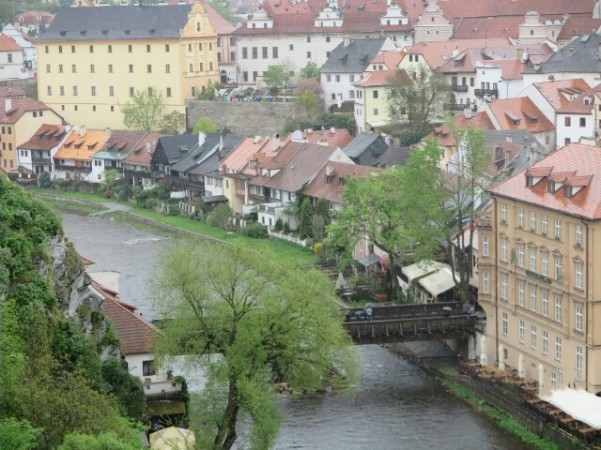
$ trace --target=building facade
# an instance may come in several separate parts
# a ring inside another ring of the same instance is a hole
[[[174,111],[185,112],[185,100],[196,98],[210,82],[218,82],[217,35],[202,4],[158,6],[111,6],[95,8],[62,8],[50,27],[36,41],[38,60],[38,98],[60,113],[68,122],[96,128],[123,128],[121,106],[127,104],[138,91],[157,88],[162,96],[165,114]]]
[[[570,144],[539,161],[527,169],[489,189],[493,203],[492,217],[481,221],[479,249],[479,301],[487,316],[487,360],[517,368],[519,375],[538,380],[541,393],[569,386],[599,394],[601,389],[601,278],[597,276],[595,263],[601,249],[601,224],[600,203],[601,185],[594,175],[601,166],[601,148],[578,144]]]

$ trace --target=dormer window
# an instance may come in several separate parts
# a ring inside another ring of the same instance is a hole
[[[533,177],[530,175],[526,175],[526,187],[530,188],[531,187],[533,186]]]
[[[339,186],[344,186],[346,181],[344,178],[339,178],[338,181]]]
[[[574,195],[573,194],[572,186],[568,185],[565,185],[564,188],[564,197],[569,198],[570,198]]]
[[[547,189],[549,193],[554,193],[555,191],[555,183],[553,180],[549,179],[547,182]]]

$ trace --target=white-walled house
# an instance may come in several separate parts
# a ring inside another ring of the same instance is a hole
[[[582,139],[595,141],[597,137],[595,131],[595,104],[594,93],[590,91],[578,96],[565,105],[557,109],[556,114],[556,148],[560,148],[572,142],[579,143]]]
[[[59,147],[68,137],[72,130],[71,125],[60,125],[44,124],[34,133],[28,141],[22,144],[17,147],[18,161],[19,168],[37,175],[44,173],[51,173],[53,170],[52,161]]]
[[[4,34],[0,34],[0,81],[23,79],[28,78],[28,72],[25,66],[25,59],[23,50],[12,37]]]
[[[33,78],[37,69],[37,60],[35,47],[31,41],[27,39],[11,24],[7,24],[2,29],[1,33],[10,37],[20,46],[23,52],[23,63],[26,75],[26,78]]]

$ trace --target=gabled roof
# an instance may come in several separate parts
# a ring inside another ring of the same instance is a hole
[[[9,52],[22,51],[22,49],[14,39],[9,36],[4,34],[0,34],[0,52]]]
[[[309,182],[329,159],[336,150],[335,148],[327,146],[303,143],[289,142],[279,152],[279,157],[283,154],[292,155],[288,162],[282,165],[280,171],[270,178],[264,177],[256,177],[251,180],[251,184],[261,185],[290,192],[296,192],[300,190],[305,183]],[[279,163],[276,158],[272,163]]]
[[[547,0],[543,1],[537,0],[470,0],[468,8],[464,0],[447,0],[439,2],[440,8],[444,11],[444,15],[448,20],[465,17],[503,17],[518,16],[523,17],[528,11],[536,11],[542,15],[555,15],[562,19],[565,14],[574,15],[592,15],[593,8],[597,0],[581,0],[577,1],[569,0]]]
[[[93,281],[92,286],[99,294],[103,299],[100,307],[102,311],[110,320],[121,343],[120,350],[126,355],[152,353],[153,349],[152,344],[154,336],[160,334],[159,330],[142,318],[142,316],[136,313],[135,307],[121,301],[116,293]]]
[[[595,34],[590,34],[577,37],[548,58],[547,60],[528,70],[524,73],[559,73],[563,72],[568,73],[601,73],[601,55],[599,55],[598,47],[601,42],[601,35]]]
[[[22,98],[26,97],[26,95],[25,90],[20,87],[16,86],[0,86],[0,99],[9,98]]]
[[[385,41],[382,37],[372,39],[351,39],[349,43],[342,42],[332,51],[325,64],[321,69],[321,73],[362,73],[370,62],[380,51]]]
[[[48,151],[57,146],[64,137],[70,132],[70,126],[44,124],[34,133],[28,141],[18,146],[19,149],[38,150],[44,150]]]
[[[360,164],[366,166],[375,166],[377,159],[390,147],[386,142],[379,134],[367,132],[362,132],[357,136],[347,145],[342,149],[344,153],[352,159],[356,164]]]
[[[187,153],[198,145],[198,134],[178,134],[180,135],[161,136],[156,148],[160,147],[165,155],[170,164],[175,162],[184,157]]]
[[[410,78],[406,71],[402,69],[391,69],[389,70],[379,70],[368,72],[366,72],[366,76],[357,82],[354,83],[355,86],[364,87],[372,87],[387,86],[390,84],[390,80],[397,76],[402,77],[409,82]]]
[[[523,23],[523,16],[516,16],[512,17],[467,17],[452,19],[451,22],[454,26],[453,38],[460,39],[473,39],[510,38],[517,39],[519,35],[519,25]]]
[[[37,39],[40,42],[67,41],[105,41],[147,39],[178,39],[181,32],[188,20],[188,14],[191,9],[191,5],[155,6],[110,6],[87,8],[61,8],[50,25]]]
[[[601,148],[580,144],[572,143],[550,154],[527,169],[500,183],[489,188],[490,192],[506,198],[514,199],[571,215],[591,219],[601,219],[601,180],[598,175],[601,164]],[[565,189],[558,189],[550,193],[545,179],[559,173],[564,173],[560,180],[554,178],[554,182],[562,182],[569,185],[582,186],[572,197],[566,196]],[[527,187],[525,175],[528,171],[533,172],[541,168],[545,169],[541,180],[531,187]]]
[[[573,114],[588,115],[593,113],[595,108],[594,101],[596,93],[594,90],[591,90],[578,95],[571,101],[569,101],[560,107],[556,109],[556,114]]]
[[[463,113],[455,114],[453,117],[453,121],[456,127],[460,128],[464,128],[468,126],[471,126],[477,129],[488,130],[493,130],[494,127],[487,113],[483,111],[474,112],[471,118],[466,118]]]
[[[92,156],[96,153],[101,150],[108,136],[104,130],[88,130],[82,129],[73,131],[60,147],[54,157],[55,159],[64,160],[87,161],[91,161]]]
[[[48,106],[41,102],[26,97],[22,98],[11,98],[8,102],[6,96],[4,100],[0,99],[0,123],[7,124],[15,124],[26,112],[37,111],[52,111]],[[10,108],[7,110],[7,106]]]
[[[590,87],[582,78],[577,79],[549,81],[533,83],[536,88],[555,110],[567,104],[571,101],[571,98],[576,96],[591,89]]]
[[[510,45],[510,41],[505,38],[496,38],[492,39],[452,39],[448,41],[434,42],[423,42],[406,48],[405,52],[409,54],[419,54],[423,56],[428,64],[432,69],[437,69],[448,61],[452,59],[454,53],[458,53],[470,48],[482,49],[490,46],[494,47]]]
[[[351,177],[363,177],[369,174],[377,171],[377,169],[367,166],[344,163],[340,162],[328,161],[325,164],[305,189],[302,194],[316,198],[323,198],[331,202],[340,204],[342,201],[342,192],[347,179]]]
[[[530,131],[532,133],[540,133],[554,130],[554,126],[533,102],[529,97],[518,97],[517,98],[496,100],[488,104],[489,110],[498,122],[502,130],[513,130],[522,129]]]
[[[220,166],[224,166],[226,172],[240,172],[260,149],[269,144],[270,138],[263,138],[259,136],[254,138],[246,138],[235,148],[220,162]]]
[[[580,35],[593,34],[597,33],[601,26],[601,19],[597,18],[569,16],[563,26],[558,36],[558,40],[561,41],[569,40]]]
[[[130,147],[126,157],[123,159],[123,163],[129,165],[149,167],[158,142],[162,134],[151,132],[147,132],[137,143],[133,148]]]
[[[409,155],[410,149],[409,147],[390,147],[381,155],[378,158],[375,165],[378,167],[390,167],[401,166],[405,165]]]
[[[236,28],[236,27],[223,18],[207,1],[203,1],[204,8],[208,16],[210,23],[214,26],[215,30],[218,35],[227,35],[232,33]]]
[[[55,15],[47,11],[33,10],[29,11],[25,11],[16,15],[12,17],[12,23],[18,26],[21,22],[21,17],[23,18],[22,23],[26,25],[36,25],[42,23],[47,24],[51,23]]]
[[[171,166],[172,170],[182,173],[202,174],[216,171],[220,160],[234,149],[241,142],[243,138],[238,136],[232,135],[221,136],[220,132],[206,133],[203,145],[194,147],[183,157]],[[222,141],[224,148],[219,148]]]

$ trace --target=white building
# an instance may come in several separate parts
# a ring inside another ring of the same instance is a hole
[[[12,25],[8,24],[3,28],[1,33],[12,38],[21,48],[23,52],[23,64],[27,74],[26,78],[33,78],[37,69],[37,63],[35,47],[31,41],[27,39]]]

